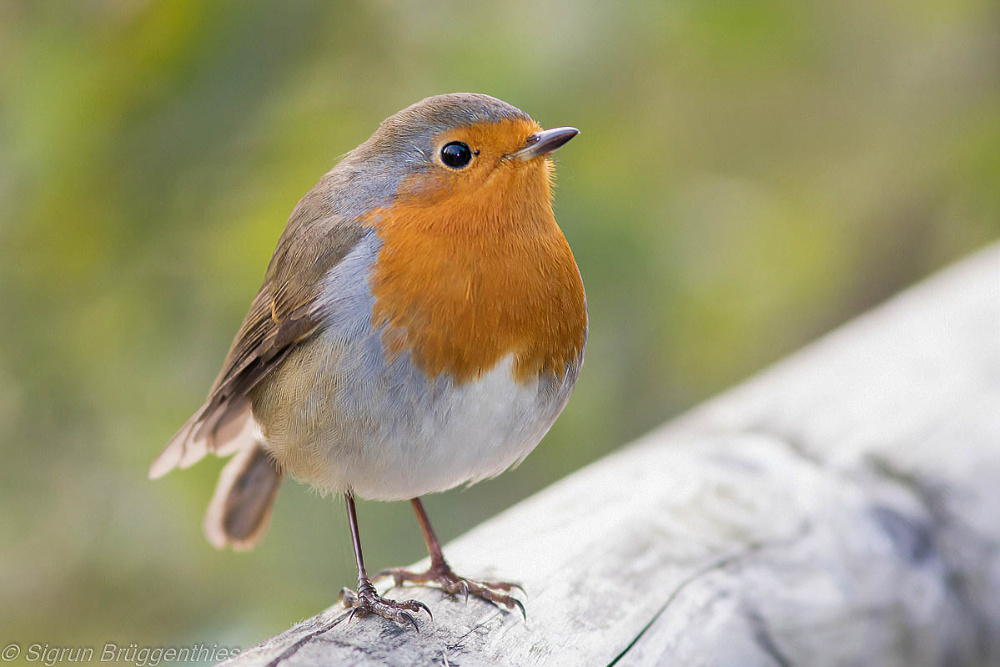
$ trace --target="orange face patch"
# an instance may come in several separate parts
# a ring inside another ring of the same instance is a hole
[[[436,136],[435,151],[450,141],[463,141],[477,153],[466,168],[457,171],[441,164],[404,180],[393,206],[374,211],[369,221],[384,242],[370,279],[375,301],[372,324],[387,327],[382,341],[390,355],[410,351],[414,363],[432,378],[445,372],[461,383],[488,371],[507,354],[514,354],[514,376],[523,382],[544,373],[561,376],[583,351],[587,320],[583,287],[573,255],[553,216],[550,201],[552,167],[545,157],[523,162],[505,157],[525,145],[527,137],[541,129],[530,121],[509,121],[458,128]]]

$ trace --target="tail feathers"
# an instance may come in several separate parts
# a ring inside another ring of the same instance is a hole
[[[204,521],[204,532],[209,542],[219,550],[229,545],[238,551],[251,550],[263,536],[267,529],[273,504],[284,476],[267,452],[259,442],[243,449],[224,467]]]
[[[211,452],[221,457],[230,456],[251,446],[259,440],[260,436],[248,402],[239,412],[229,415],[224,423],[212,423],[213,428],[205,428],[206,419],[204,407],[194,414],[173,437],[151,466],[149,472],[149,479],[160,478],[175,468],[187,468],[195,464]]]

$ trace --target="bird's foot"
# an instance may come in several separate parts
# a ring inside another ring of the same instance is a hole
[[[477,581],[457,576],[446,562],[432,563],[426,572],[414,572],[401,568],[394,568],[385,570],[376,575],[375,580],[385,577],[392,577],[395,587],[401,587],[407,582],[417,585],[430,585],[453,595],[462,594],[467,602],[469,595],[503,606],[509,610],[518,609],[526,620],[526,612],[522,602],[509,594],[515,589],[525,592],[523,587],[515,583],[488,581]]]
[[[359,580],[357,593],[347,588],[341,590],[338,600],[342,602],[345,607],[352,610],[348,621],[352,620],[356,617],[361,618],[370,614],[374,614],[402,625],[411,624],[419,633],[419,628],[414,617],[410,612],[417,612],[424,611],[433,619],[430,609],[423,603],[415,600],[397,601],[380,597],[369,579],[363,578]]]

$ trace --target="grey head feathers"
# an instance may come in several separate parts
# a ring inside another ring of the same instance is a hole
[[[487,95],[470,93],[455,93],[429,97],[406,108],[384,120],[372,138],[378,143],[393,143],[426,136],[428,132],[432,135],[448,129],[480,123],[493,123],[508,120],[530,120],[529,116],[519,109],[501,100]]]
[[[402,180],[408,175],[430,169],[434,162],[434,136],[449,129],[485,122],[490,123],[512,120],[530,120],[529,116],[518,108],[491,96],[473,93],[453,93],[429,97],[402,110],[384,120],[370,138],[349,153],[325,176],[316,189],[318,193],[326,197],[326,203],[337,214],[347,219],[358,219],[373,209],[390,205]]]

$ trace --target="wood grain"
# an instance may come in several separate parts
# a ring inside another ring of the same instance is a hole
[[[659,430],[563,480],[454,541],[445,550],[458,572],[524,582],[528,620],[471,599],[467,604],[431,590],[411,589],[405,593],[432,606],[435,621],[422,620],[420,634],[371,617],[348,624],[337,606],[240,655],[231,665],[570,665],[1000,665],[1000,246],[994,246],[951,268],[817,342],[768,371]]]

